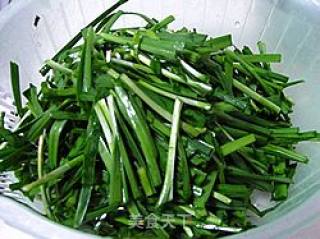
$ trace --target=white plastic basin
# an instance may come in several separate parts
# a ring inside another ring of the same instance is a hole
[[[320,130],[320,46],[320,0],[172,0],[168,1],[154,0],[131,0],[121,9],[141,12],[159,19],[170,14],[176,16],[176,22],[170,27],[175,28],[185,26],[215,36],[232,32],[235,45],[248,45],[256,50],[255,43],[261,39],[267,43],[269,51],[283,53],[283,63],[273,67],[295,79],[305,79],[306,83],[287,92],[296,102],[293,118],[295,123],[305,130],[312,129]],[[0,101],[6,96],[11,97],[11,90],[9,76],[9,61],[13,60],[19,63],[22,77],[22,88],[27,87],[29,83],[38,84],[42,79],[38,71],[43,61],[49,58],[85,25],[116,1],[90,0],[16,0],[0,13]],[[294,179],[296,183],[291,187],[289,199],[275,210],[259,220],[260,227],[243,233],[232,238],[318,238],[320,233],[320,160],[320,145],[308,143],[304,143],[297,147],[299,151],[310,156],[310,164],[300,166]],[[67,228],[59,226],[20,207],[16,209],[13,202],[0,197],[0,220],[37,238],[91,238],[90,235],[79,233]],[[140,24],[140,20],[133,17],[126,17],[118,23],[124,25]],[[33,26],[36,15],[40,17],[37,27]]]

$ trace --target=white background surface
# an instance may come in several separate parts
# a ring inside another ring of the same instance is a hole
[[[0,0],[0,10],[6,5],[8,5],[6,4],[10,1],[8,0]]]
[[[0,219],[0,238],[13,239],[34,239],[34,238],[22,232],[7,225]],[[9,1],[10,0],[0,0],[0,10],[2,10]]]
[[[0,238],[11,239],[34,239],[33,237],[29,236],[26,234],[22,232],[7,225],[0,219]]]

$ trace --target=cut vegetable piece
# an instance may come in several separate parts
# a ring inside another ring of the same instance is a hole
[[[107,170],[110,171],[112,166],[111,162],[112,158],[111,157],[111,153],[109,149],[107,147],[103,139],[101,138],[100,138],[98,147],[99,149],[99,153],[102,160]]]
[[[239,81],[235,79],[233,81],[234,88],[235,87],[241,91],[246,94],[250,97],[266,107],[275,113],[278,114],[281,112],[281,108],[275,104],[264,97],[260,95]]]
[[[158,206],[160,206],[167,202],[172,200],[173,198],[173,184],[175,168],[176,152],[179,129],[180,117],[183,104],[179,99],[176,99],[175,102],[173,116],[172,125],[169,144],[168,158],[167,162],[164,182],[157,205]]]
[[[196,49],[199,53],[203,54],[207,54],[216,52],[220,50],[222,50],[233,45],[232,40],[232,36],[230,35],[227,35],[223,36],[210,39],[207,41],[205,43],[203,47],[199,47]]]
[[[35,188],[40,186],[46,183],[51,182],[55,180],[57,180],[67,172],[78,165],[81,164],[85,157],[83,156],[85,155],[81,155],[67,162],[63,165],[59,167],[51,172],[45,175],[41,178],[34,182],[27,185],[23,186],[22,190],[26,192],[30,191]]]
[[[171,15],[165,18],[164,19],[153,26],[152,26],[151,30],[154,31],[156,31],[161,30],[161,29],[166,27],[175,20],[174,16]]]
[[[256,72],[248,62],[242,59],[235,53],[229,50],[225,50],[226,55],[228,56],[235,61],[241,62],[240,63],[252,76],[256,78],[256,80],[260,83],[262,88],[264,89],[266,93],[270,95],[271,93],[270,89],[267,86],[265,80],[261,78],[259,74],[256,73]]]
[[[266,54],[266,44],[264,42],[260,41],[257,43],[257,45],[259,49],[260,54]],[[271,71],[271,68],[270,63],[263,63],[264,68],[267,70]]]
[[[187,201],[191,196],[192,194],[191,184],[191,180],[190,176],[189,167],[187,159],[187,157],[183,144],[181,140],[178,140],[178,156],[179,154],[178,161],[178,165],[177,169],[178,173],[177,172],[178,187],[180,183],[181,185],[181,192],[180,192],[183,199]]]
[[[66,120],[61,120],[63,121],[55,121],[52,125],[49,136],[48,147],[48,164],[51,170],[55,169],[57,166],[59,161],[58,156],[59,144],[60,140],[60,136],[62,131],[64,127],[67,122]]]
[[[220,201],[226,204],[230,204],[232,201],[232,199],[218,192],[213,192],[213,196],[215,199]]]
[[[38,146],[37,163],[38,179],[41,179],[43,176],[43,171],[44,157],[44,150],[46,133],[44,132],[39,138]],[[52,215],[47,195],[47,191],[45,185],[41,185],[40,187],[41,197],[46,215],[51,219],[54,219]]]
[[[248,62],[255,63],[276,63],[274,62],[278,63],[281,62],[281,55],[279,54],[260,54],[256,55],[242,55],[241,58],[246,61]]]
[[[269,175],[261,175],[249,173],[248,172],[238,168],[231,166],[229,167],[227,167],[227,172],[234,176],[235,176],[247,178],[260,180],[265,181],[270,181],[286,183],[292,183],[292,180],[286,177],[277,176]]]
[[[274,155],[289,159],[295,161],[303,163],[307,163],[308,161],[308,160],[307,156],[302,155],[291,150],[286,149],[282,147],[270,144],[262,148],[266,151],[266,152]]]
[[[73,227],[78,228],[82,223],[85,217],[90,201],[91,201],[93,185],[95,184],[96,180],[95,176],[96,172],[95,170],[96,164],[96,158],[98,151],[98,144],[100,137],[100,128],[98,122],[97,116],[93,111],[89,120],[87,128],[87,136],[86,145],[84,151],[84,155],[85,157],[83,161],[82,170],[82,186],[78,200],[77,209],[74,216]]]
[[[148,105],[154,110],[161,116],[170,122],[172,121],[172,115],[155,102],[142,91],[132,80],[125,75],[121,75],[121,80],[130,87],[131,90],[136,94]],[[202,133],[204,133],[206,129],[204,129],[196,128],[182,121],[181,125],[184,131],[185,131],[192,136],[196,137],[197,136]]]
[[[115,89],[117,102],[120,110],[123,115],[127,121],[135,131],[146,160],[147,165],[150,173],[151,180],[154,186],[157,186],[161,184],[161,178],[159,169],[157,161],[157,154],[155,146],[148,127],[144,118],[138,113],[138,109],[132,102],[127,94],[124,89],[120,87],[116,87]]]
[[[104,24],[102,29],[101,32],[105,32],[106,33],[110,32],[110,31],[112,27],[115,23],[124,13],[123,11],[119,10],[119,11],[112,15],[105,24]]]
[[[207,75],[201,73],[194,68],[186,62],[182,60],[180,60],[180,63],[182,67],[183,67],[185,71],[193,76],[199,80],[205,83],[208,83],[209,79]]]
[[[33,124],[27,133],[26,138],[31,141],[35,141],[41,134],[44,128],[47,127],[51,120],[50,114],[57,109],[57,108],[53,106],[53,107],[49,109],[38,117],[37,118],[36,122]]]
[[[122,191],[122,182],[121,178],[120,163],[120,154],[119,150],[118,141],[115,137],[111,145],[111,154],[112,158],[111,163],[110,177],[109,192],[109,202],[110,206],[118,207],[117,206],[122,202],[122,196],[123,198]]]
[[[212,91],[212,89],[211,85],[196,81],[186,76],[186,79],[176,74],[175,74],[168,70],[164,68],[160,68],[161,74],[170,79],[186,85],[188,85],[202,92],[207,93],[211,91]],[[148,66],[151,66],[152,61],[147,56],[142,54],[138,54],[138,59],[144,64]]]
[[[225,89],[230,95],[233,95],[233,64],[232,60],[227,57],[225,60],[224,66],[225,70],[225,77],[223,81],[222,82]]]
[[[202,210],[205,210],[207,201],[209,200],[210,196],[212,193],[213,188],[217,178],[217,171],[213,171],[208,175],[207,180],[208,183],[203,187],[203,191],[202,195],[194,200],[194,206]],[[203,216],[207,214],[207,212],[204,212],[204,215],[201,214],[201,216]]]
[[[24,95],[28,100],[27,106],[33,115],[37,117],[38,116],[43,113],[43,111],[42,106],[41,106],[38,98],[37,91],[36,87],[34,85],[30,84],[30,86],[28,90],[27,90],[23,93]]]
[[[232,141],[221,146],[221,152],[223,156],[226,156],[246,146],[255,142],[256,140],[255,136],[252,134],[245,136],[239,139]]]
[[[84,40],[85,38],[85,53],[83,71],[83,90],[84,92],[88,92],[91,89],[92,85],[92,55],[94,40],[94,32],[92,27],[88,27],[90,28],[85,29],[84,33],[85,35]]]
[[[204,102],[191,99],[181,96],[173,94],[169,92],[167,92],[156,87],[143,81],[140,81],[139,84],[148,89],[163,96],[173,99],[178,99],[184,103],[189,105],[197,107],[202,109],[209,110],[211,109],[211,104]]]
[[[44,63],[49,66],[53,69],[61,72],[62,73],[70,75],[74,73],[73,72],[71,69],[69,69],[66,67],[52,60],[48,60]]]
[[[120,151],[121,163],[123,163],[124,169],[128,178],[128,179],[131,189],[134,200],[135,199],[139,198],[141,195],[135,175],[130,161],[126,150],[124,145],[123,140],[120,134],[118,125],[116,117],[116,107],[113,96],[111,95],[107,97],[108,103],[108,105],[110,110],[108,120],[109,120],[109,124],[112,125],[113,134],[117,135],[118,138],[119,136],[119,147]],[[125,181],[125,177],[123,175],[123,181]]]
[[[19,116],[22,117],[23,115],[22,102],[21,98],[20,85],[20,80],[19,67],[16,63],[12,62],[10,62],[10,67],[11,81],[11,85],[13,92],[14,102],[18,112]]]

